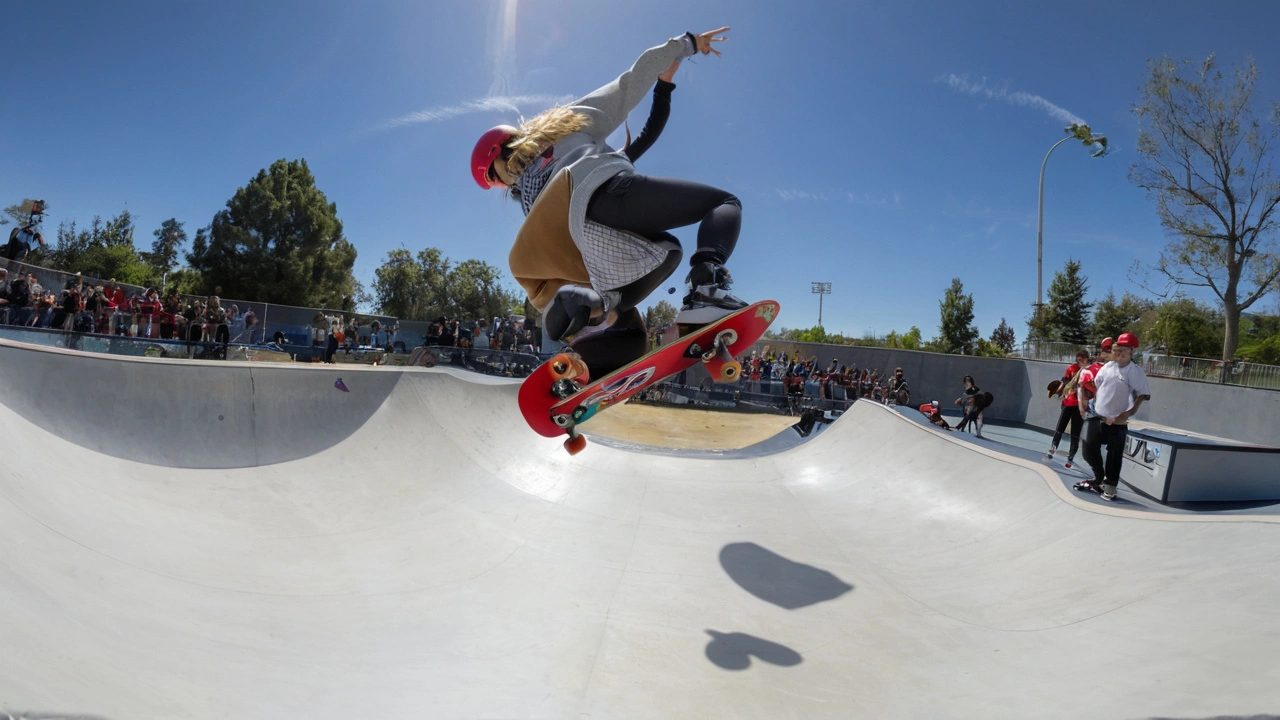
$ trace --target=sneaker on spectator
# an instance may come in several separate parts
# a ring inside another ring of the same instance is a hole
[[[1069,469],[1073,467],[1073,460],[1072,458],[1068,458],[1065,463],[1065,468]]]
[[[1114,501],[1116,496],[1116,486],[1114,485],[1103,484],[1101,487],[1101,498],[1106,501]]]
[[[1051,447],[1045,456],[1045,460],[1051,460],[1054,458],[1057,448],[1051,446]]]

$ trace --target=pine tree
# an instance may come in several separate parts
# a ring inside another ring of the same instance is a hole
[[[1048,302],[1045,309],[1054,339],[1073,344],[1084,344],[1089,340],[1090,320],[1089,312],[1093,305],[1084,301],[1088,289],[1086,277],[1080,274],[1081,263],[1069,258],[1062,271],[1056,272],[1048,292]]]
[[[1016,337],[1014,331],[1007,323],[1006,319],[1002,317],[1000,324],[993,332],[989,341],[1006,354],[1013,353],[1016,343]]]
[[[198,233],[185,258],[201,279],[203,292],[212,292],[220,285],[224,296],[308,307],[352,309],[356,282],[352,272],[357,253],[355,248],[345,237],[337,209],[318,188],[305,160],[289,161],[281,159],[257,174],[226,203],[226,208],[215,215],[207,236]]]
[[[972,354],[975,342],[980,334],[972,324],[974,316],[972,295],[964,294],[962,281],[954,277],[940,304],[941,319],[939,340],[945,352]]]

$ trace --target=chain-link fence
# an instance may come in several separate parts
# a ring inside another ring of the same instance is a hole
[[[101,334],[122,335],[150,339],[192,339],[187,322],[146,301],[145,294],[152,289],[159,293],[162,301],[168,294],[165,288],[147,288],[118,282],[111,278],[99,278],[64,272],[16,261],[2,261],[6,276],[0,284],[7,287],[19,277],[30,278],[31,303],[27,308],[9,306],[6,313],[0,310],[0,323],[33,327],[47,327],[53,313],[44,311],[53,309],[60,301],[64,291],[77,287],[85,298],[96,288],[118,287],[123,293],[124,303],[103,313],[103,317],[95,318],[95,330]],[[346,329],[352,319],[359,319],[360,343],[384,346],[392,342],[391,329],[396,326],[396,319],[388,316],[220,298],[221,307],[227,312],[228,340],[233,343],[254,344],[274,342],[297,345],[312,345],[317,315],[322,315],[325,329],[336,320]],[[179,294],[179,303],[183,308],[196,302],[205,302],[210,297]],[[378,338],[370,337],[372,321],[378,321],[382,329]],[[197,342],[204,339],[207,328],[201,318]],[[420,345],[421,336],[410,339]],[[179,329],[187,329],[186,333],[178,335]]]
[[[1169,355],[1138,350],[1134,355],[1134,361],[1142,366],[1147,375],[1266,389],[1280,389],[1280,366],[1241,362],[1224,363],[1220,360]],[[1020,354],[1022,358],[1067,363],[1074,362],[1076,353],[1083,348],[1095,356],[1100,348],[1069,343],[1028,341],[1023,343]]]

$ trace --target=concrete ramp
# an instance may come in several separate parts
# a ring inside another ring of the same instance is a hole
[[[526,429],[515,406],[516,383],[442,370],[175,363],[84,355],[0,342],[0,594],[0,710],[15,717],[170,718],[484,718],[1206,717],[1265,713],[1280,706],[1279,530],[1272,517],[1152,515],[1080,503],[1041,467],[971,447],[880,407],[860,403],[816,438],[775,453],[731,457],[650,454],[595,443],[575,458]]]

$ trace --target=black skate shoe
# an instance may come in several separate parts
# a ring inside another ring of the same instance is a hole
[[[749,305],[729,292],[731,277],[727,269],[721,264],[710,262],[704,262],[693,265],[686,280],[689,291],[684,297],[683,306],[676,319],[677,324],[683,326],[695,326],[706,325]]]

